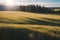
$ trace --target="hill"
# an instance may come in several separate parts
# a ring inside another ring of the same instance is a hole
[[[34,40],[35,39],[35,40],[38,40],[38,39],[40,40],[41,38],[40,37],[42,37],[42,40],[50,40],[50,39],[53,40],[54,39],[54,40],[60,40],[60,15],[54,15],[55,14],[31,13],[31,12],[21,12],[21,11],[0,11],[0,35],[2,34],[2,35],[5,35],[3,38],[5,37],[6,40],[8,40],[10,36],[11,40],[14,40],[14,38],[17,40],[19,37],[21,37],[21,34],[19,34],[21,32],[19,31],[20,28],[22,30],[22,33],[25,33],[26,34],[25,37],[30,33],[34,33],[34,35],[36,35],[34,38],[32,36],[33,36],[33,34],[30,34],[30,37],[32,37],[32,39],[31,40],[33,39]],[[37,35],[40,34],[41,36],[38,38],[38,36]],[[29,31],[27,30],[31,30],[32,32]],[[15,37],[11,35],[15,35]],[[38,32],[35,34],[35,32]],[[5,34],[6,32],[7,34]],[[37,37],[37,39],[35,39]],[[20,35],[20,36],[17,35]],[[23,39],[24,37],[22,39],[25,40]],[[23,31],[25,31],[23,32]],[[15,33],[17,33],[15,34]],[[47,38],[49,38],[47,39]],[[22,29],[21,28],[22,28]],[[15,30],[15,31],[14,30]],[[26,33],[25,32],[26,32]],[[14,33],[14,34],[13,34]],[[28,33],[28,34],[27,33]],[[10,35],[9,35],[10,34]],[[22,34],[23,35],[23,34]],[[1,37],[1,36],[0,37]],[[5,36],[6,36],[6,37]],[[17,37],[16,37],[17,36]],[[8,37],[8,38],[7,37]],[[18,37],[18,38],[17,38]],[[0,38],[1,39],[1,38]],[[13,38],[13,39],[12,38]],[[40,39],[39,38],[40,38]],[[44,39],[43,39],[44,38]],[[4,39],[3,39],[4,40]],[[25,39],[26,40],[26,39]],[[27,40],[28,40],[28,39]]]

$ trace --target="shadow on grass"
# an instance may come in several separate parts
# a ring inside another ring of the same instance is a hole
[[[58,23],[60,24],[60,20],[51,19],[47,18],[44,18],[42,19],[46,20]]]
[[[0,40],[59,40],[59,38],[57,38],[50,36],[47,34],[40,33],[40,32],[29,29],[25,28],[0,28]]]
[[[28,24],[32,24],[43,25],[55,26],[60,26],[60,24],[48,21],[40,20],[35,19],[31,18],[27,18],[28,20],[27,19]]]
[[[18,22],[9,20],[7,21],[2,21],[6,19],[1,20],[0,18],[0,23],[13,24],[25,24],[38,25],[42,25],[55,26],[60,26],[60,22],[59,24],[60,20],[56,20],[47,18],[43,18],[44,20],[40,20],[31,18],[27,18],[26,17],[25,22],[21,22],[21,21]],[[49,20],[47,21],[43,21],[45,20]],[[54,22],[51,22],[52,21]],[[58,23],[55,23],[56,22]]]
[[[33,12],[31,13],[42,14],[49,14],[60,15],[60,12]]]

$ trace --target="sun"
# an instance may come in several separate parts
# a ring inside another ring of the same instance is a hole
[[[5,1],[6,5],[10,5],[8,6],[13,5],[14,5],[14,0],[7,0]]]

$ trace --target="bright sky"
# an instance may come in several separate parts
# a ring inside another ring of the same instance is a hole
[[[43,5],[49,7],[60,7],[60,0],[0,0],[0,4],[13,5],[21,5],[34,4],[39,4],[43,6]]]

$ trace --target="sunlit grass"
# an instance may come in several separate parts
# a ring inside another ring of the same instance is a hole
[[[60,21],[57,20],[60,20],[60,15],[47,14],[39,14],[35,13],[25,12],[13,11],[14,12],[10,11],[9,12],[7,11],[1,11],[0,14],[0,27],[7,28],[26,28],[37,31],[51,35],[50,33],[53,31],[58,32],[60,32],[60,26],[54,26],[44,25],[40,25],[34,24],[36,25],[30,24],[18,24],[17,22],[29,23],[26,21],[29,21],[29,19],[26,18],[30,18],[38,20],[42,20],[47,22],[51,22],[55,23],[60,24]],[[60,37],[59,34],[60,36],[60,34],[56,33],[55,35],[56,37]],[[46,20],[46,18],[47,18],[47,19]],[[30,21],[31,21],[32,20],[30,20]],[[15,23],[17,24],[14,24]]]

